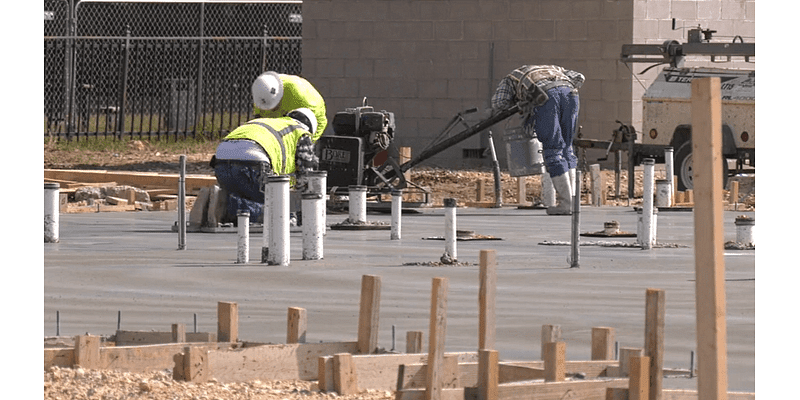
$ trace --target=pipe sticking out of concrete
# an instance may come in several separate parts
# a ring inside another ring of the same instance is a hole
[[[641,240],[645,234],[644,232],[645,226],[643,210],[638,208],[637,213],[637,240],[640,245],[642,244]],[[658,208],[654,208],[652,214],[649,226],[650,236],[652,239],[651,246],[656,243],[656,237],[658,217]]]
[[[572,213],[571,250],[570,263],[570,268],[579,268],[580,249],[580,217],[581,195],[581,186],[582,180],[581,171],[576,169],[575,174],[575,185],[572,204],[573,208]]]
[[[270,188],[271,187],[268,181],[263,181],[264,201],[262,212],[262,239],[261,262],[264,263],[268,263],[268,259],[270,240],[270,233],[271,227],[270,218],[271,218],[270,205],[271,201]]]
[[[351,223],[366,223],[366,193],[367,189],[366,186],[357,185],[349,186],[349,219]]]
[[[44,183],[44,195],[45,199],[44,204],[44,243],[55,243],[59,242],[59,195],[60,185],[57,183]]]
[[[327,208],[325,205],[326,201],[327,181],[327,171],[311,171],[306,173],[307,181],[306,193],[317,193],[322,195],[323,204],[322,215],[323,227],[325,226],[327,219]],[[323,235],[327,235],[327,230],[323,228]]]
[[[325,202],[322,193],[303,193],[301,201],[303,219],[302,230],[302,256],[304,260],[318,260],[323,258],[323,239],[325,228],[325,221],[323,213],[325,208]]]
[[[456,205],[457,207],[456,199],[452,198],[446,198],[443,200],[445,212],[445,231],[444,235],[445,241],[445,252],[442,259],[448,261],[453,262],[457,261],[457,248],[456,244],[457,234],[456,229],[457,225],[456,218]]]
[[[402,189],[397,190],[392,190],[391,195],[392,195],[391,206],[391,227],[390,240],[401,240],[401,229],[402,207]]]
[[[237,213],[238,237],[237,246],[237,259],[236,263],[245,264],[249,262],[249,219],[250,215],[249,211],[243,210],[239,210]]]
[[[642,221],[643,227],[641,230],[642,236],[638,238],[643,249],[651,249],[655,239],[651,228],[652,226],[654,202],[654,159],[643,159],[644,179],[643,186]]]
[[[655,181],[656,190],[655,201],[655,207],[669,207],[673,204],[672,197],[672,185],[670,181],[666,179],[659,179]]]
[[[665,158],[665,165],[666,179],[669,183],[669,197],[670,203],[664,207],[670,207],[674,205],[675,182],[674,175],[674,164],[673,147],[667,147],[664,152]]]
[[[186,194],[185,190],[186,174],[186,155],[181,155],[179,160],[180,168],[178,191],[178,250],[186,250]]]
[[[269,248],[267,256],[267,263],[271,265],[289,266],[290,242],[290,208],[289,189],[290,179],[288,175],[270,176],[268,179],[270,198],[270,214],[269,218],[270,232],[270,237]]]
[[[735,219],[736,233],[736,242],[742,244],[751,246],[755,246],[754,236],[755,224],[755,219],[747,216],[740,216]]]

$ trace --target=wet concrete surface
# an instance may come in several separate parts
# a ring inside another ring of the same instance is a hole
[[[668,246],[649,249],[585,245],[605,241],[633,243],[636,238],[611,238],[581,237],[579,268],[569,268],[570,246],[545,243],[570,241],[571,219],[565,216],[547,216],[544,210],[507,208],[457,208],[457,228],[501,239],[457,241],[458,265],[436,266],[445,249],[444,240],[431,240],[444,234],[444,210],[436,207],[402,215],[402,240],[390,240],[390,230],[327,230],[323,260],[302,260],[302,236],[298,231],[291,234],[291,259],[289,267],[261,264],[262,234],[250,234],[250,263],[237,265],[237,233],[188,233],[185,250],[178,250],[178,234],[170,229],[178,216],[173,212],[147,212],[67,214],[60,215],[60,242],[44,244],[44,336],[85,334],[113,335],[119,322],[121,329],[169,331],[172,323],[184,323],[188,331],[202,332],[216,332],[216,305],[221,300],[239,304],[239,338],[245,341],[283,343],[286,338],[287,308],[300,306],[308,311],[307,342],[356,340],[362,275],[378,275],[382,281],[379,347],[404,351],[406,331],[422,331],[427,346],[432,278],[448,277],[446,351],[476,351],[478,338],[478,264],[480,249],[494,249],[497,255],[496,346],[502,360],[539,360],[541,325],[560,325],[569,360],[590,360],[592,327],[614,327],[619,347],[644,347],[645,293],[649,287],[666,291],[665,367],[688,369],[696,341],[693,212],[659,211],[657,241]],[[730,391],[755,391],[755,250],[725,250],[727,321],[728,378]],[[636,233],[637,214],[631,207],[581,207],[581,233],[602,231],[604,222],[619,221],[621,230]],[[725,241],[736,240],[735,217],[756,213],[725,211],[724,220]],[[697,378],[667,378],[663,387],[696,389]],[[391,222],[390,214],[368,213],[368,220]],[[348,214],[328,214],[328,225],[342,222]]]

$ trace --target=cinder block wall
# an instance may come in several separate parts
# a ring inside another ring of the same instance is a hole
[[[449,121],[458,113],[474,107],[482,111],[464,116],[471,122],[483,117],[494,89],[501,78],[517,66],[525,64],[556,64],[585,73],[587,80],[581,92],[580,122],[584,138],[609,139],[617,120],[641,124],[641,91],[630,70],[618,60],[622,43],[660,43],[667,39],[685,40],[686,30],[671,31],[671,18],[678,18],[685,27],[712,21],[721,25],[707,24],[721,35],[733,35],[734,24],[739,31],[743,20],[750,31],[734,33],[744,36],[754,36],[754,1],[735,0],[715,1],[549,0],[305,0],[303,6],[303,75],[315,85],[326,99],[329,119],[345,108],[362,106],[364,97],[369,105],[395,113],[397,128],[396,145],[412,147],[412,157],[442,134]],[[490,159],[465,158],[464,149],[487,148],[486,134],[475,136],[427,161],[424,165],[457,168],[487,167]],[[492,128],[501,163],[505,167],[504,129],[518,124],[517,117]],[[330,124],[326,134],[333,134]]]

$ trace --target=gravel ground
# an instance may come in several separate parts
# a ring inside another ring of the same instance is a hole
[[[104,370],[73,369],[53,367],[44,372],[44,400],[131,400],[136,399],[169,400],[185,399],[190,400],[279,400],[292,399],[315,400],[329,399],[352,400],[373,400],[394,399],[392,392],[369,390],[358,394],[343,396],[333,393],[323,393],[318,390],[316,382],[287,380],[279,381],[256,381],[233,383],[222,383],[214,381],[197,383],[174,381],[169,371],[160,371],[148,373],[134,373]]]

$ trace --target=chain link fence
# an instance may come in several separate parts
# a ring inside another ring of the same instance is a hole
[[[219,138],[252,117],[251,82],[263,71],[270,70],[290,74],[301,74],[302,24],[302,1],[234,1],[178,2],[45,0],[44,47],[44,111],[45,137],[68,140],[100,137],[153,139],[194,137]]]

